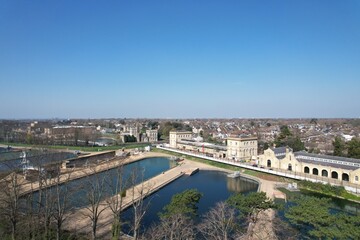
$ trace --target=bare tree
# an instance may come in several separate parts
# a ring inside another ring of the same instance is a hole
[[[144,239],[155,240],[163,239],[176,240],[190,240],[196,238],[196,230],[194,222],[192,219],[184,215],[185,214],[178,213],[165,218],[162,218],[160,223],[151,227],[146,233]]]
[[[27,239],[37,239],[41,233],[39,223],[38,225],[37,209],[37,205],[34,203],[37,203],[37,199],[35,202],[35,196],[33,192],[36,191],[34,188],[33,184],[30,185],[31,189],[31,193],[24,196],[25,202],[23,210],[24,217],[23,218],[23,224],[20,230],[20,234]]]
[[[218,202],[220,203],[215,204],[217,205],[204,215],[203,220],[198,226],[199,230],[205,239],[214,240],[224,240],[233,239],[235,233],[237,229],[236,218],[236,214],[235,209],[223,202]]]
[[[19,209],[20,189],[20,182],[19,175],[14,172],[10,174],[5,178],[0,183],[2,190],[0,197],[0,203],[2,215],[11,223],[11,239],[15,240],[17,232],[17,226],[19,221],[20,213]]]
[[[93,178],[91,180],[90,176],[87,176],[88,180],[86,182],[85,180],[88,190],[86,196],[87,205],[86,207],[87,211],[83,214],[91,220],[92,234],[92,238],[93,240],[97,239],[97,227],[99,218],[101,214],[108,207],[102,205],[101,202],[106,192],[105,187],[105,177],[100,174],[93,174]],[[95,169],[91,170],[95,171]]]
[[[51,187],[51,180],[50,175],[46,172],[44,163],[52,156],[49,154],[45,154],[38,157],[32,159],[32,164],[37,165],[37,181],[39,189],[38,190],[38,194],[36,202],[36,206],[37,224],[41,233],[43,231],[44,236],[42,237],[45,239],[50,239],[50,228],[53,211],[54,204],[53,203],[53,190]]]
[[[70,181],[71,173],[63,174],[62,176],[60,172],[58,172],[55,179],[54,178],[55,182],[53,198],[54,204],[53,213],[53,217],[55,221],[56,231],[56,239],[58,240],[61,238],[62,230],[62,226],[67,217],[66,213],[70,210],[71,206],[69,200],[71,197],[72,192],[68,184],[65,184],[68,182]],[[66,183],[62,184],[61,185],[62,179]]]
[[[124,179],[123,169],[123,165],[116,167],[116,173],[115,180],[113,176],[109,176],[108,179],[109,179],[108,184],[109,189],[108,192],[110,196],[106,200],[107,203],[113,215],[112,230],[112,239],[119,239],[121,233],[121,229],[122,223],[121,224],[120,214],[122,210],[123,199],[126,195],[127,179]]]
[[[140,171],[139,169],[134,169],[131,174],[130,178],[130,182],[132,186],[130,190],[132,207],[133,207],[133,213],[134,219],[132,229],[133,227],[133,236],[134,240],[140,239],[139,238],[140,229],[141,225],[141,222],[149,206],[150,201],[146,204],[145,205],[144,198],[148,196],[152,188],[152,186],[148,184],[150,183],[145,184],[144,181],[144,171]],[[140,178],[140,184],[136,185],[135,185],[138,181]]]
[[[43,194],[43,199],[40,199],[41,202],[39,204],[41,207],[41,212],[42,224],[44,228],[44,239],[50,239],[50,227],[51,221],[53,214],[54,205],[53,198],[53,190],[50,186],[50,182],[45,173],[42,173],[42,177],[43,185],[44,189],[42,190]]]

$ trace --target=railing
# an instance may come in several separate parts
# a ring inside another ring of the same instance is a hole
[[[157,146],[157,148],[182,154],[190,156],[197,157],[208,160],[212,161],[226,164],[243,168],[271,174],[288,178],[300,180],[305,180],[315,182],[327,183],[332,185],[343,186],[345,189],[354,193],[360,194],[360,185],[327,177],[324,177],[316,175],[293,171],[286,170],[274,168],[264,168],[252,166],[250,163],[246,163],[238,162],[234,160],[230,160],[212,157],[210,157],[200,153],[195,153],[193,152],[170,148],[165,147]]]

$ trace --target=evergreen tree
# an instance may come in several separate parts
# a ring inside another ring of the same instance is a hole
[[[338,135],[333,142],[334,152],[334,156],[344,156],[345,147],[345,143]]]
[[[181,193],[175,194],[172,198],[170,203],[163,208],[163,213],[159,214],[161,218],[165,218],[178,214],[182,214],[186,216],[191,218],[197,215],[197,204],[200,200],[202,196],[200,192],[195,189],[188,189]]]
[[[348,157],[352,158],[356,158],[360,159],[360,140],[355,138],[352,139],[352,140],[348,142]]]

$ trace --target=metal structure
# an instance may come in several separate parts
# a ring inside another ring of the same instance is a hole
[[[21,165],[23,172],[23,173],[25,179],[27,174],[28,173],[29,165],[29,160],[27,160],[27,155],[25,151],[23,151],[20,155],[21,159],[22,157]]]

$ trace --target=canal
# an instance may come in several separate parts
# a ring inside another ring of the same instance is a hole
[[[26,158],[30,166],[36,167],[40,167],[50,163],[57,162],[59,161],[77,157],[77,155],[73,153],[67,152],[61,152],[53,151],[45,150],[47,151],[39,150],[26,150]],[[23,151],[4,151],[0,153],[0,173],[12,171],[17,170],[22,168],[22,157]]]
[[[62,192],[68,192],[70,204],[72,208],[80,208],[89,205],[87,197],[93,191],[98,191],[98,194],[101,194],[101,199],[115,195],[119,176],[121,176],[122,180],[126,187],[124,188],[128,188],[132,185],[136,185],[142,181],[145,181],[177,165],[175,161],[165,157],[154,157],[152,158],[148,158],[127,164],[121,168],[115,168],[105,171],[87,176],[82,178],[76,179],[60,185]],[[39,196],[39,191],[33,193],[32,198],[37,200]],[[49,188],[49,192],[55,192],[55,186]],[[130,181],[131,177],[134,172],[135,178]]]
[[[198,206],[198,211],[199,217],[205,213],[218,202],[226,200],[231,195],[238,192],[247,193],[257,191],[258,187],[258,183],[253,180],[241,177],[237,178],[228,178],[226,172],[218,171],[206,171],[201,170],[192,176],[185,175],[175,181],[164,187],[145,199],[145,204],[149,205],[142,224],[143,228],[147,228],[153,224],[159,221],[158,213],[162,211],[163,207],[169,203],[173,195],[181,192],[187,189],[196,189],[203,194]],[[90,192],[94,183],[104,181],[101,190],[104,198],[114,195],[116,183],[118,176],[118,170],[116,168],[71,181],[59,187],[68,189],[69,202],[72,208],[80,208],[89,205],[87,197]],[[137,184],[153,177],[177,165],[176,161],[170,159],[165,157],[155,157],[151,158],[146,158],[142,160],[128,164],[124,166],[121,173],[123,182],[130,178],[131,174],[135,171],[137,172],[137,179],[131,184]],[[132,222],[132,208],[130,207],[122,213],[122,221],[128,222]],[[130,229],[130,225],[125,225],[122,230],[126,233],[131,233]],[[39,192],[34,192],[32,197],[35,201],[39,196]],[[50,193],[56,187],[50,187]]]
[[[187,189],[196,189],[203,194],[203,195],[198,205],[198,215],[201,216],[215,206],[216,202],[224,201],[234,193],[241,193],[248,194],[246,193],[257,191],[258,187],[258,183],[253,180],[241,177],[237,178],[228,178],[226,172],[218,171],[200,170],[199,172],[191,176],[184,175],[179,179],[171,183],[145,199],[145,206],[149,204],[149,206],[142,222],[143,230],[160,221],[158,213],[161,212],[164,206],[170,203],[171,198],[174,194],[182,192]],[[133,210],[131,207],[122,212],[121,221],[129,223],[124,225],[122,229],[127,234],[132,234],[130,224],[133,220]]]

